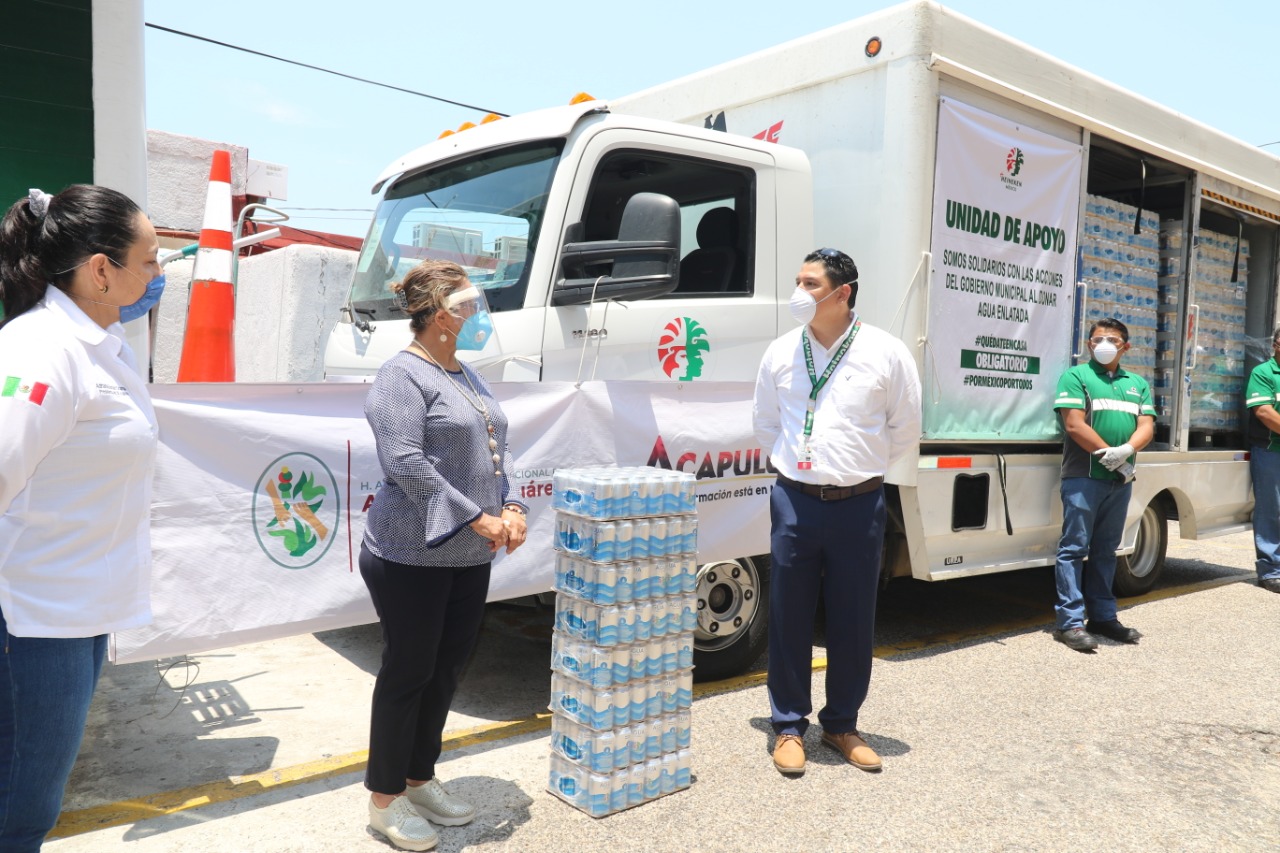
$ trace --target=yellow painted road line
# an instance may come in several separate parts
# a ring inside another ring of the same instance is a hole
[[[62,838],[175,813],[207,805],[251,796],[332,777],[363,771],[367,766],[368,750],[362,750],[320,760],[146,796],[63,813],[48,839]],[[488,724],[445,734],[443,748],[446,752],[480,744],[507,739],[550,728],[551,713],[546,712],[521,720]]]
[[[1007,621],[978,629],[937,634],[901,643],[877,647],[873,653],[876,658],[888,659],[909,653],[1044,626],[1052,623],[1051,602],[1045,602],[1045,613]],[[1227,576],[1158,590],[1136,597],[1121,599],[1120,609],[1127,609],[1137,605],[1190,594],[1225,585],[1244,582],[1244,578],[1237,576]]]
[[[1157,601],[1227,585],[1234,583],[1248,583],[1255,575],[1250,571],[1247,576],[1243,574],[1221,577],[1179,586],[1156,590],[1137,597],[1121,599],[1121,609],[1125,609],[1134,605]]]
[[[63,813],[49,838],[62,838],[167,815],[215,803],[228,801],[365,770],[369,752],[362,750],[302,764]],[[890,659],[906,654],[1032,628],[1050,624],[1049,614],[1044,613],[971,630],[943,633],[900,643],[877,646],[873,653],[876,658]],[[550,726],[551,713],[542,712],[521,720],[493,723],[444,734],[443,748],[445,752],[547,730]],[[1122,602],[1124,607],[1176,597],[1234,583],[1246,582],[1242,576],[1230,576],[1159,590]],[[701,698],[729,693],[765,684],[766,672],[755,672],[729,679],[695,685],[694,697]],[[817,656],[813,661],[814,672],[826,670],[827,658]]]
[[[67,837],[175,813],[215,803],[242,798],[363,769],[367,761],[367,750],[307,763],[191,787],[64,813],[48,838],[53,839]]]

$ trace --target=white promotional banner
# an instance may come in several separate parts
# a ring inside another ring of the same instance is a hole
[[[931,252],[933,260],[929,299],[927,375],[924,436],[933,439],[1053,440],[1060,435],[1052,405],[1058,377],[1070,364],[1075,298],[1075,263],[1083,147],[945,98],[940,103]]]
[[[113,635],[113,660],[120,663],[160,658],[377,621],[357,564],[365,515],[382,480],[373,439],[362,412],[368,384],[199,384],[151,386],[161,434],[152,504],[153,624]],[[775,478],[751,430],[751,383],[566,383],[497,383],[492,388],[508,417],[514,462],[511,493],[530,506],[528,543],[511,555],[497,555],[488,598],[498,600],[550,590],[553,578],[552,476],[556,468],[587,465],[656,466],[692,472],[698,477],[699,562],[768,553],[768,494]]]

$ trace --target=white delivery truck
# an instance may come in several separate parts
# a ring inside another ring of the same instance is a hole
[[[1058,490],[1061,435],[1052,406],[1057,377],[1080,357],[1090,320],[1114,315],[1128,324],[1134,348],[1124,363],[1150,380],[1159,410],[1155,443],[1141,454],[1116,585],[1122,595],[1148,590],[1162,569],[1171,519],[1183,538],[1195,539],[1248,529],[1251,507],[1242,390],[1247,370],[1269,351],[1248,346],[1269,336],[1275,317],[1280,211],[1280,160],[930,2],[913,2],[617,100],[584,102],[495,121],[445,136],[393,162],[376,181],[380,201],[357,267],[348,310],[328,340],[327,375],[369,375],[402,345],[408,333],[386,286],[423,257],[455,259],[486,287],[498,336],[474,361],[492,381],[527,382],[586,379],[712,382],[753,379],[765,346],[792,324],[786,306],[802,255],[819,246],[836,246],[852,254],[862,271],[857,311],[910,345],[925,386],[924,429],[916,456],[888,476],[892,520],[884,573],[930,581],[1052,564],[1062,519]],[[762,643],[768,555],[747,554],[701,568],[700,676],[723,676],[751,663]]]

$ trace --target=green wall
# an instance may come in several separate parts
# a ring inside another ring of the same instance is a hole
[[[54,194],[71,183],[92,183],[94,158],[92,79],[92,0],[0,0],[0,141],[0,213],[34,186]]]

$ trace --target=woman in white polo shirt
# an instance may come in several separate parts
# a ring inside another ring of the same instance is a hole
[[[139,374],[120,322],[145,312],[162,287],[155,229],[136,204],[120,193],[100,186],[74,185],[53,197],[36,189],[9,208],[0,223],[0,507],[0,817],[0,851],[37,851],[58,817],[64,788],[82,737],[90,701],[104,657],[108,633],[149,623],[150,485],[157,435],[155,416],[144,380]]]

